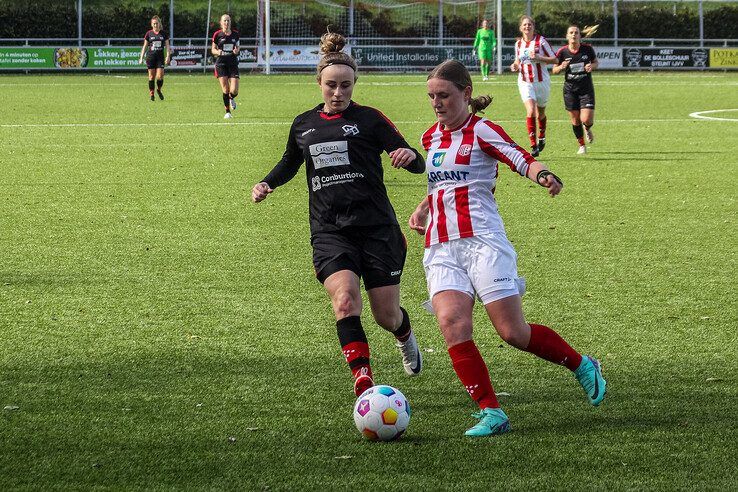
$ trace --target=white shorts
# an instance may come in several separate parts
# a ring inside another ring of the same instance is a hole
[[[523,295],[525,288],[524,278],[519,278],[517,272],[517,255],[512,244],[508,241],[505,234],[501,232],[453,240],[433,245],[426,249],[423,261],[430,298],[441,291],[450,290],[464,292],[472,298],[476,295],[484,304],[515,295]]]
[[[543,82],[525,82],[518,78],[518,86],[521,98],[524,101],[531,99],[535,101],[538,107],[546,107],[549,98],[550,90],[550,79],[544,78]]]

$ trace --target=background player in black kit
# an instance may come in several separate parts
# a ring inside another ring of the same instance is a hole
[[[152,29],[147,32],[144,37],[144,41],[139,59],[139,64],[143,63],[144,55],[146,52],[146,62],[148,73],[148,83],[151,102],[155,100],[154,96],[155,78],[157,93],[160,99],[164,99],[162,91],[164,72],[165,65],[169,64],[171,56],[171,51],[169,37],[162,29],[161,19],[157,16],[153,16],[151,20],[151,25]]]
[[[578,25],[570,25],[567,30],[567,36],[568,45],[559,49],[556,55],[558,63],[554,65],[552,72],[556,75],[563,70],[565,71],[565,82],[563,88],[565,106],[570,115],[573,131],[579,144],[578,154],[586,154],[586,148],[584,138],[585,134],[588,143],[592,143],[594,138],[591,128],[594,124],[595,94],[591,72],[599,66],[594,49],[590,44],[581,44],[581,33]],[[588,33],[592,34],[596,29],[589,28]]]
[[[425,160],[409,145],[391,122],[378,110],[357,104],[351,100],[357,69],[354,59],[341,51],[346,42],[342,36],[328,32],[321,39],[322,58],[317,67],[324,103],[296,117],[291,127],[285,152],[281,160],[264,179],[253,187],[252,200],[257,203],[294,177],[303,161],[306,165],[313,260],[317,277],[330,296],[335,315],[339,341],[354,378],[354,390],[357,396],[373,385],[367,340],[360,318],[362,307],[360,277],[364,282],[373,315],[378,324],[395,335],[406,373],[413,376],[421,371],[421,355],[406,312],[400,305],[400,279],[406,256],[406,243],[383,183],[382,152],[387,151],[395,168],[403,167],[417,174],[425,172]]]
[[[212,39],[211,53],[216,57],[215,68],[215,75],[219,80],[222,91],[222,97],[226,112],[224,118],[231,118],[231,110],[235,110],[237,106],[235,101],[239,88],[239,76],[238,57],[240,50],[240,35],[238,31],[232,29],[232,25],[231,17],[227,14],[223,14],[220,19],[220,23],[221,29],[215,32]]]

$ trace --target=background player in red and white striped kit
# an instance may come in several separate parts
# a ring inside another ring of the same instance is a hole
[[[567,45],[559,49],[556,55],[558,63],[553,66],[553,74],[565,71],[565,79],[563,90],[565,108],[569,113],[574,134],[579,144],[578,154],[586,154],[585,135],[588,143],[592,143],[594,138],[591,128],[594,123],[595,99],[595,93],[591,74],[599,65],[594,48],[590,45],[581,43],[581,33],[578,25],[570,25],[567,30]],[[588,36],[594,33],[598,26],[584,28]]]
[[[154,94],[155,82],[156,84],[156,91],[160,99],[164,99],[162,91],[164,72],[164,67],[169,64],[171,56],[171,50],[169,36],[162,29],[161,19],[157,16],[153,16],[151,20],[151,25],[152,29],[147,32],[144,37],[144,41],[139,59],[139,64],[143,63],[144,55],[146,55],[146,62],[148,74],[148,82],[150,98],[151,102],[155,100]]]
[[[403,168],[415,174],[422,174],[426,168],[422,156],[411,148],[394,125],[377,109],[356,104],[352,99],[357,69],[356,61],[342,50],[347,41],[337,33],[327,33],[321,39],[322,58],[317,67],[317,77],[323,96],[323,103],[297,116],[292,125],[286,149],[282,159],[268,175],[252,188],[252,200],[257,203],[265,199],[276,188],[286,183],[295,176],[304,160],[309,194],[311,242],[316,275],[330,297],[336,319],[336,328],[342,350],[354,378],[354,392],[358,396],[374,384],[370,361],[369,345],[361,320],[362,305],[361,286],[362,278],[375,322],[394,335],[402,356],[405,372],[412,377],[421,371],[422,357],[406,311],[400,305],[400,281],[406,256],[406,243],[384,185],[381,154],[387,152],[394,168]]]
[[[472,337],[472,316],[475,296],[481,300],[492,323],[502,339],[513,346],[571,370],[586,392],[591,403],[598,406],[606,390],[597,359],[579,354],[560,336],[547,326],[527,323],[522,310],[523,279],[518,277],[515,249],[507,238],[494,196],[499,162],[547,189],[552,197],[562,190],[562,182],[541,163],[516,144],[499,125],[475,115],[492,101],[489,96],[472,97],[472,82],[468,70],[456,60],[449,60],[436,67],[428,76],[427,89],[438,122],[422,135],[422,143],[427,153],[428,194],[409,218],[409,226],[425,236],[426,248],[423,261],[432,308],[438,320],[455,372],[480,410],[475,416],[480,421],[465,433],[470,436],[485,436],[503,433],[510,429],[508,417],[502,410],[492,387],[487,367]]]
[[[538,156],[545,146],[546,118],[545,109],[550,95],[550,78],[546,65],[556,62],[555,54],[547,40],[539,34],[535,34],[535,25],[533,19],[529,16],[521,16],[519,27],[522,37],[515,44],[515,59],[510,68],[515,72],[519,72],[518,86],[521,97],[526,109],[526,124],[531,147],[531,156]],[[536,138],[536,119],[538,124],[539,132]]]
[[[235,99],[238,94],[240,77],[238,56],[240,52],[240,33],[232,28],[232,21],[230,15],[225,14],[220,17],[220,29],[214,33],[211,45],[211,53],[216,57],[215,66],[215,77],[219,80],[225,112],[224,119],[232,118],[231,110],[235,110],[237,106]]]

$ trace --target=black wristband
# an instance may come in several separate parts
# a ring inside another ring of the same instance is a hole
[[[544,179],[550,175],[551,176],[561,185],[563,186],[563,183],[558,176],[557,176],[553,173],[547,170],[540,170],[536,177],[536,181],[539,185],[543,186],[543,184],[541,184],[541,179]]]

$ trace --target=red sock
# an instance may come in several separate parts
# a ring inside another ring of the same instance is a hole
[[[531,117],[527,117],[526,120],[528,135],[532,146],[536,146],[537,142],[536,137],[536,127],[535,118]]]
[[[584,137],[578,137],[577,140],[580,146],[584,146],[585,144]]]
[[[528,346],[525,350],[539,357],[556,364],[562,365],[573,371],[578,368],[582,360],[582,356],[577,352],[558,334],[547,326],[534,324],[530,324],[531,330],[531,338]]]
[[[342,351],[354,378],[358,377],[359,375],[366,374],[373,378],[370,363],[370,354],[368,342],[363,329],[359,316],[350,316],[337,321],[337,332]]]
[[[500,406],[491,383],[487,367],[473,340],[470,340],[453,346],[448,349],[455,372],[473,400],[479,405],[480,409],[489,408],[499,408]]]
[[[547,121],[547,117],[543,117],[538,119],[539,130],[539,134],[538,138],[541,139],[545,138],[546,126]]]
[[[369,347],[367,343],[363,342],[352,342],[342,347],[342,350],[354,378],[358,377],[359,375],[366,374],[373,378],[372,370],[369,363],[370,357]]]

